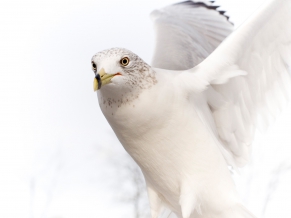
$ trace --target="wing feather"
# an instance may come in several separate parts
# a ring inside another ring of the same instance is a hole
[[[156,34],[156,45],[152,63],[152,67],[174,70],[183,70],[192,68],[203,61],[232,31],[233,27],[224,13],[217,10],[218,6],[214,6],[211,2],[203,0],[188,1],[172,5],[152,12],[151,16],[154,21],[154,25]]]
[[[268,0],[266,5],[263,7],[237,30],[230,35],[208,58],[196,67],[190,70],[192,73],[192,81],[199,79],[205,85],[204,89],[200,86],[199,91],[204,90],[206,94],[208,103],[212,113],[216,126],[214,131],[218,133],[218,137],[223,147],[231,154],[232,160],[226,157],[228,163],[235,162],[235,166],[243,167],[248,161],[254,134],[257,128],[266,128],[271,120],[273,120],[289,99],[290,95],[291,37],[291,0]],[[189,75],[185,73],[180,76],[190,82]]]

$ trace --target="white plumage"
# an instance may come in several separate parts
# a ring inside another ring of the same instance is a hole
[[[151,17],[154,22],[154,26],[156,33],[156,46],[154,55],[152,61],[152,66],[165,69],[178,70],[184,70],[189,69],[195,66],[205,59],[233,30],[233,25],[227,21],[226,16],[221,16],[219,12],[215,9],[219,7],[206,2],[202,4],[189,1],[178,4],[169,6],[160,10],[156,10],[151,13]]]
[[[269,0],[261,9],[244,24],[234,32],[213,52],[222,40],[231,32],[232,28],[226,17],[208,2],[195,2],[189,1],[171,6],[152,13],[157,33],[157,43],[152,67],[141,60],[138,56],[127,50],[114,48],[97,53],[92,59],[92,64],[95,75],[95,89],[99,89],[98,98],[101,109],[124,147],[140,167],[146,180],[153,218],[157,218],[165,207],[173,211],[180,218],[246,218],[254,216],[243,207],[234,186],[228,167],[229,164],[235,168],[244,166],[247,162],[256,128],[261,124],[265,126],[270,117],[274,117],[289,96],[290,84],[289,72],[291,64],[291,0]]]

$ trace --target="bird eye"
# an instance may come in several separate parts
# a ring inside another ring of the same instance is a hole
[[[129,59],[128,57],[125,57],[120,60],[120,64],[123,66],[127,66],[128,65],[130,60]]]
[[[92,68],[95,72],[97,69],[97,68],[96,64],[92,61],[91,64],[92,64]]]

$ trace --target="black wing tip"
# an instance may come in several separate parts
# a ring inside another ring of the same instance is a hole
[[[203,2],[195,2],[191,0],[187,0],[187,1],[180,2],[173,5],[187,5],[195,7],[204,7],[208,9],[218,11],[220,15],[224,16],[230,24],[235,25],[229,20],[229,16],[225,15],[226,11],[224,11],[216,10],[221,6],[212,5],[208,5]],[[216,2],[214,1],[208,1],[213,4],[214,3]]]

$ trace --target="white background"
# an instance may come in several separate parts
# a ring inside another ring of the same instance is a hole
[[[115,47],[126,47],[141,56],[146,62],[150,63],[154,44],[154,33],[148,14],[153,10],[178,1],[171,0],[140,1],[126,0],[94,0],[40,0],[14,1],[1,1],[0,6],[0,155],[0,217],[6,218],[47,217],[51,218],[98,217],[133,217],[132,206],[122,202],[125,194],[131,190],[124,182],[127,175],[119,170],[125,153],[99,109],[96,96],[92,89],[93,74],[90,63],[91,57],[100,50]],[[242,176],[236,178],[238,186],[247,205],[257,216],[263,217],[262,211],[265,211],[265,217],[291,217],[291,195],[290,162],[291,122],[290,114],[287,109],[265,136],[259,134],[254,150],[254,159],[248,168],[242,172]],[[227,11],[236,26],[240,25],[264,0],[220,0],[216,3]],[[264,208],[271,187],[277,187],[265,210]]]

